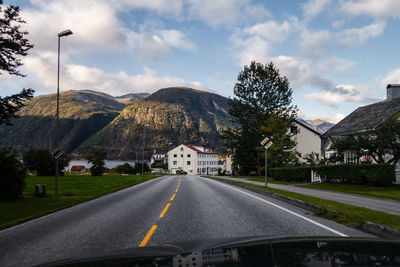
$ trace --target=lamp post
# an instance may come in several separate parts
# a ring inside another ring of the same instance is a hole
[[[57,97],[56,118],[56,133],[55,144],[55,148],[56,150],[58,146],[59,136],[59,84],[60,64],[60,41],[61,37],[67,36],[72,34],[72,31],[68,29],[59,33],[58,34],[58,57],[57,78]],[[55,197],[58,197],[58,169],[59,165],[58,162],[59,157],[57,157],[56,160],[55,182]]]
[[[144,155],[145,139],[145,128],[144,128],[143,133],[143,139],[142,154],[142,171],[141,173],[143,177],[144,171]],[[146,127],[150,126],[148,125],[150,124],[145,124],[144,127]]]

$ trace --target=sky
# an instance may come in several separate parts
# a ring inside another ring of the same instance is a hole
[[[400,83],[400,20],[400,0],[307,0],[303,1],[285,0],[274,1],[228,0],[15,0],[4,1],[4,5],[14,4],[20,6],[29,40],[35,46],[23,60],[24,66],[19,69],[28,76],[22,78],[0,73],[0,96],[18,93],[23,87],[36,89],[35,95],[55,93],[57,82],[57,33],[70,28],[74,34],[61,39],[60,91],[90,89],[116,96],[142,92],[152,93],[161,88],[173,86],[184,86],[213,92],[228,97],[234,97],[233,88],[239,72],[253,60],[264,64],[273,62],[283,76],[287,77],[293,90],[293,102],[299,109],[299,116],[305,119],[322,119],[336,123],[357,108],[386,98],[386,84]]]

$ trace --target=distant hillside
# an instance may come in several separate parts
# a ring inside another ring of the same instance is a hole
[[[147,157],[148,159],[153,149],[167,149],[182,143],[200,145],[202,144],[217,148],[221,145],[221,141],[219,137],[221,130],[229,124],[230,117],[227,111],[229,110],[228,99],[219,95],[203,91],[186,88],[178,88],[172,87],[159,90],[145,99],[128,104],[121,113],[109,124],[82,144],[74,152],[78,154],[98,149],[102,149],[108,151],[109,156],[113,158],[129,158],[134,159],[137,152],[140,159],[141,157],[141,148],[144,137],[146,145]],[[144,128],[145,123],[150,125]]]
[[[94,91],[88,90],[80,91],[68,91],[60,93],[60,132],[60,147],[66,152],[71,152],[90,136],[98,131],[110,122],[118,115],[125,105],[115,100],[112,96]],[[56,123],[55,119],[56,109],[56,94],[51,94],[37,97],[27,102],[27,104],[19,113],[21,117],[12,121],[13,126],[0,125],[0,147],[13,147],[17,152],[21,153],[30,148],[46,148],[51,149],[55,136],[55,131]]]
[[[123,95],[121,96],[115,97],[116,100],[124,104],[127,104],[133,102],[137,100],[143,99],[149,96],[151,94],[145,93],[132,93],[130,94]]]
[[[307,122],[314,126],[318,127],[320,129],[324,132],[325,132],[334,126],[336,124],[331,123],[321,119],[316,119],[312,120],[307,120]]]

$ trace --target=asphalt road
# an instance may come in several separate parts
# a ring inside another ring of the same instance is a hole
[[[371,236],[354,229],[314,216],[307,211],[274,199],[212,180],[195,176],[166,176],[146,182],[82,204],[51,214],[0,232],[0,266],[28,266],[68,258],[88,257],[110,251],[136,247],[140,245],[173,244],[178,241],[236,237],[263,236],[271,237],[286,236]]]
[[[362,207],[375,210],[384,212],[396,215],[400,215],[400,201],[372,197],[353,194],[330,191],[326,190],[322,190],[300,187],[295,186],[291,185],[275,184],[269,183],[268,186],[272,188],[293,192],[305,195],[312,196],[324,199],[336,201],[355,206]],[[264,183],[250,180],[242,178],[222,177],[222,178],[231,180],[240,181],[248,183],[260,185],[264,185]]]

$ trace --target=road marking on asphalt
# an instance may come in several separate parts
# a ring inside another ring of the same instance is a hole
[[[140,247],[146,246],[146,245],[153,234],[157,227],[157,225],[153,225],[149,231],[146,235],[145,237],[142,241],[139,246]]]
[[[157,225],[153,225],[152,227],[146,235],[142,242],[140,243],[139,247],[146,246],[146,245],[153,234],[157,227]],[[165,207],[161,214],[160,214],[159,218],[160,220],[164,216],[171,204],[169,202]],[[173,201],[179,188],[181,183],[181,178],[179,178],[178,186],[177,187],[175,191],[175,192],[170,199],[170,201]]]
[[[322,228],[334,233],[340,236],[344,237],[348,237],[349,236],[345,234],[331,228],[315,221],[290,210],[273,203],[266,200],[258,197],[251,194],[235,188],[231,186],[226,185],[222,183],[218,183],[233,190],[235,190],[251,197],[259,200],[263,202],[273,206],[287,212],[291,214],[307,221]]]
[[[159,219],[160,218],[162,218],[164,216],[170,205],[170,203],[168,203],[160,215]]]

